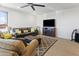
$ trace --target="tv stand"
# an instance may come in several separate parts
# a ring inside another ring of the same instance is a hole
[[[43,27],[43,35],[49,36],[56,37],[56,28],[54,27]]]

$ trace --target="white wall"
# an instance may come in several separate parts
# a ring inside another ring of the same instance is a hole
[[[44,19],[48,19],[52,18],[56,19],[56,36],[61,38],[70,39],[71,39],[71,34],[74,29],[78,29],[79,27],[79,7],[74,7],[76,8],[73,8],[61,10],[54,12],[43,14],[42,15],[38,15],[37,20],[37,24],[40,28],[41,26],[41,31],[42,33],[42,29],[43,21]]]
[[[59,11],[56,12],[56,16],[57,22],[56,20],[57,32],[57,36],[63,38],[71,39],[71,34],[74,29],[78,29],[79,27],[79,7],[75,7],[77,8],[73,8]]]
[[[10,9],[9,8],[1,7],[0,6],[0,10],[8,12],[8,25],[12,27],[30,27],[35,26],[35,22],[34,17],[32,14],[23,13],[19,11]]]

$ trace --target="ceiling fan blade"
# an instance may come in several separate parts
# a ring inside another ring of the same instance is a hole
[[[31,6],[34,11],[35,11],[35,8],[32,6]]]
[[[30,5],[25,5],[23,6],[19,7],[22,8],[29,6]]]
[[[32,3],[26,3],[29,4],[34,4]]]
[[[45,5],[33,4],[33,6],[45,7]]]

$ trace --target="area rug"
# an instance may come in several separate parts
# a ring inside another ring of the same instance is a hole
[[[55,44],[57,40],[56,39],[52,39],[54,38],[52,37],[41,35],[37,36],[41,38],[41,43],[37,48],[37,56],[42,56],[47,52],[49,48]]]
[[[38,35],[36,36],[30,36],[28,37],[32,39],[37,38],[35,39],[40,38],[41,38],[41,44],[39,44],[39,45],[36,49],[37,53],[37,56],[42,56],[47,52],[49,48],[55,44],[57,40],[52,37],[42,35]]]

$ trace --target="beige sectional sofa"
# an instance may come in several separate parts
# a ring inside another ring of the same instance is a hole
[[[37,39],[32,40],[26,47],[22,40],[10,40],[0,39],[0,56],[19,56],[17,55],[22,56],[27,56],[36,55],[36,48],[38,45],[38,40],[35,40]]]

